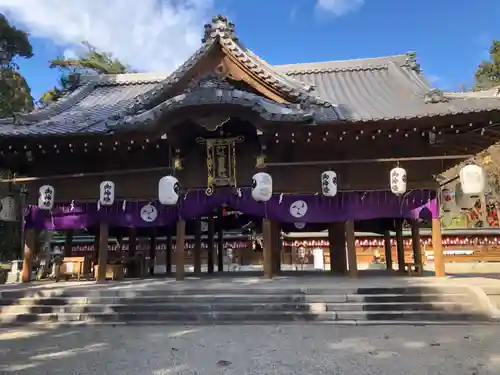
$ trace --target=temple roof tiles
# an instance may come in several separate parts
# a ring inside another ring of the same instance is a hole
[[[217,16],[206,26],[202,46],[183,64],[170,74],[160,73],[132,73],[126,74],[81,76],[78,88],[60,99],[57,103],[32,113],[17,115],[15,125],[12,119],[0,119],[0,136],[28,136],[86,134],[104,134],[125,130],[140,129],[141,123],[150,124],[166,112],[176,110],[184,106],[215,104],[226,104],[249,108],[258,113],[264,120],[275,122],[307,122],[311,124],[347,122],[364,122],[411,119],[453,115],[477,112],[498,111],[500,107],[499,89],[468,93],[457,93],[445,92],[431,87],[423,74],[414,52],[393,56],[336,61],[304,63],[273,66],[245,47],[237,38],[233,25],[225,17]],[[289,99],[289,103],[279,103],[260,95],[227,85],[223,87],[200,86],[197,90],[169,95],[169,91],[206,56],[215,48],[222,48],[262,82]]]

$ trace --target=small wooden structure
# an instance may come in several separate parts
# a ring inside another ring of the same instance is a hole
[[[230,208],[255,221],[263,239],[264,275],[272,278],[279,268],[280,231],[304,230],[305,225],[327,228],[333,272],[346,273],[349,261],[349,276],[357,276],[354,229],[383,233],[396,229],[399,264],[404,266],[402,220],[412,220],[416,259],[420,259],[419,221],[426,220],[432,223],[432,237],[437,277],[445,274],[441,238],[436,175],[487,147],[498,139],[500,119],[500,100],[492,93],[448,93],[429,87],[414,53],[380,58],[273,66],[245,47],[236,36],[235,26],[224,17],[218,16],[206,25],[202,46],[170,76],[147,73],[97,76],[73,76],[75,89],[56,103],[39,111],[0,121],[0,155],[5,168],[15,173],[16,178],[3,181],[26,184],[29,193],[25,237],[25,270],[29,270],[36,241],[36,229],[72,230],[83,227],[97,234],[95,263],[108,264],[108,235],[131,237],[126,256],[134,260],[137,234],[149,236],[154,244],[156,236],[176,236],[176,251],[169,245],[167,272],[176,264],[176,279],[183,280],[184,274],[186,232],[197,237],[194,253],[194,272],[200,274],[202,216],[206,216],[208,248],[215,249],[215,233],[231,223],[221,212]],[[260,170],[272,175],[274,195],[268,203],[257,202],[251,198],[252,176]],[[180,200],[174,207],[158,203],[158,181],[164,175],[173,175],[180,183]],[[397,164],[408,171],[408,192],[398,197],[389,191],[389,172]],[[338,174],[339,193],[333,198],[321,196],[321,173],[328,169]],[[116,189],[114,204],[105,207],[99,205],[101,181],[112,181]],[[36,205],[40,187],[53,187],[55,204],[51,210],[41,210]],[[223,270],[223,255],[208,251],[208,272],[213,272],[215,263]],[[96,280],[104,281],[107,267],[101,267]],[[30,274],[26,271],[22,280],[30,282]]]

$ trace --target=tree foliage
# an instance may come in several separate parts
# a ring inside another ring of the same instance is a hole
[[[491,46],[489,51],[490,57],[489,61],[483,61],[479,66],[475,74],[475,89],[488,89],[500,85],[500,40],[494,40]]]
[[[4,15],[0,13],[0,117],[14,116],[18,112],[30,111],[33,107],[33,100],[30,89],[25,80],[17,70],[16,58],[29,58],[33,56],[32,46],[29,41],[29,37],[27,33],[18,29],[10,24]]]
[[[112,56],[110,53],[97,51],[97,50],[94,46],[87,42],[81,42],[85,50],[76,58],[71,58],[59,57],[50,61],[50,68],[58,68],[91,72],[98,74],[117,74],[129,72],[131,71],[130,67]]]
[[[70,90],[70,83],[69,76],[74,73],[101,74],[118,74],[130,72],[134,72],[130,67],[117,59],[110,53],[98,51],[94,46],[87,42],[82,42],[83,50],[76,58],[67,58],[62,56],[50,61],[50,68],[56,68],[61,70],[61,76],[59,85],[52,88],[42,95],[40,102],[41,105],[46,105],[56,101]]]

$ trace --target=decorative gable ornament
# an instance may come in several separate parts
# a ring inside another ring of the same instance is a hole
[[[480,194],[484,193],[486,185],[486,179],[485,174],[483,168],[477,165],[471,164],[472,165],[467,165],[461,168],[459,175],[462,190],[464,194],[478,197]]]
[[[337,193],[338,189],[337,180],[337,176],[336,172],[329,170],[330,171],[325,171],[321,174],[322,194],[327,197],[334,197]]]
[[[53,186],[49,185],[44,185],[39,188],[39,192],[38,207],[43,210],[50,210],[53,208],[55,199],[55,190]]]
[[[458,213],[459,209],[455,198],[455,192],[451,189],[446,188],[441,190],[441,208],[444,213]]]
[[[178,203],[180,191],[180,185],[178,179],[173,176],[170,175],[162,177],[159,181],[158,186],[158,195],[160,203],[164,205],[175,205]]]
[[[253,175],[252,180],[252,189],[251,193],[254,200],[260,202],[266,202],[270,200],[272,196],[273,192],[273,186],[272,177],[268,173],[260,172]]]
[[[99,202],[101,206],[112,206],[115,200],[115,186],[114,182],[110,181],[102,181],[100,185],[100,195]]]
[[[458,182],[456,186],[455,193],[455,195],[456,203],[459,209],[464,212],[467,212],[474,208],[475,204],[478,200],[478,196],[474,196],[470,194],[465,194],[463,190],[462,183]]]
[[[8,196],[3,198],[0,201],[0,220],[3,221],[9,222],[13,222],[17,220],[16,206],[14,197]]]
[[[396,195],[403,195],[407,190],[407,174],[406,170],[400,167],[394,167],[390,172],[390,184],[391,192]]]

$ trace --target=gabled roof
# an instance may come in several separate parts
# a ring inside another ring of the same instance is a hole
[[[143,73],[81,77],[80,87],[51,106],[33,113],[18,116],[15,126],[10,119],[0,119],[0,136],[27,136],[113,133],[117,131],[135,129],[156,121],[159,116],[186,106],[225,104],[247,107],[269,121],[303,122],[316,123],[375,121],[420,118],[496,110],[500,110],[500,100],[496,92],[470,93],[447,93],[430,87],[422,73],[414,53],[386,57],[272,66],[244,46],[235,35],[234,26],[225,17],[217,16],[206,26],[202,46],[183,64],[170,75]],[[215,82],[213,77],[201,78],[196,88],[180,94],[169,94],[170,90],[215,48],[219,48],[242,66],[246,71],[286,100],[280,102],[230,86],[227,82]]]
[[[407,119],[443,116],[475,112],[481,112],[500,109],[500,97],[493,91],[478,93],[457,93],[445,92],[431,87],[423,74],[417,61],[415,53],[411,52],[405,54],[383,57],[336,61],[282,65],[273,67],[279,72],[289,77],[314,87],[314,91],[322,100],[334,103],[339,103],[338,110],[342,118],[348,121],[369,121]]]

